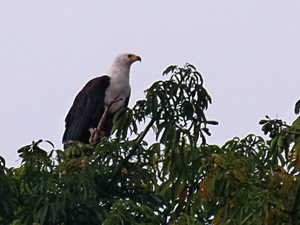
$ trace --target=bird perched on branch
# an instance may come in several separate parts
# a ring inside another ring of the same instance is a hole
[[[133,62],[141,61],[141,57],[130,53],[125,53],[116,57],[107,73],[93,79],[89,81],[77,95],[65,119],[65,131],[63,137],[63,142],[65,145],[69,141],[78,141],[84,143],[96,143],[104,136],[109,137],[113,126],[113,115],[120,109],[128,105],[131,89],[129,82],[130,67]]]

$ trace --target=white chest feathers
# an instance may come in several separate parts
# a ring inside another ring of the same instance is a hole
[[[124,106],[127,99],[130,95],[131,89],[129,82],[129,79],[121,79],[117,77],[110,77],[110,84],[105,93],[105,97],[104,101],[106,105],[110,105],[111,103],[110,112],[114,113],[115,112]]]

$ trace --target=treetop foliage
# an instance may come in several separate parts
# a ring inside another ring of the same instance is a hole
[[[165,224],[231,224],[300,224],[299,205],[300,182],[299,178],[300,158],[300,117],[290,126],[283,121],[267,117],[260,121],[263,132],[269,137],[265,138],[251,134],[244,138],[235,138],[220,146],[208,144],[205,138],[210,134],[208,126],[217,125],[217,121],[206,119],[205,112],[212,100],[204,86],[202,76],[193,65],[187,64],[183,67],[171,66],[162,73],[170,79],[155,82],[145,93],[145,99],[137,101],[133,107],[120,110],[114,117],[114,135],[109,139],[104,139],[96,145],[86,145],[74,142],[64,151],[55,148],[51,142],[39,140],[18,150],[22,162],[19,168],[6,168],[4,157],[0,157],[0,223],[7,224]],[[155,137],[154,142],[148,143],[147,136]],[[41,143],[47,143],[50,149],[41,148]]]

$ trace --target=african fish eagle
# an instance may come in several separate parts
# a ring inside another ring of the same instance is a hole
[[[141,57],[137,55],[129,53],[125,53],[116,57],[107,73],[89,81],[77,95],[65,119],[65,130],[62,141],[65,145],[69,141],[78,141],[84,143],[94,143],[104,136],[109,137],[113,126],[113,116],[119,109],[128,105],[131,89],[129,82],[130,67],[133,62],[141,61]]]

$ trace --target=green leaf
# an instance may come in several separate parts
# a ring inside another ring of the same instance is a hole
[[[168,67],[163,73],[163,75],[166,75],[171,72],[175,72],[173,71],[178,67],[176,65],[172,65]]]
[[[292,128],[297,129],[295,130],[300,130],[300,115],[292,124]]]

